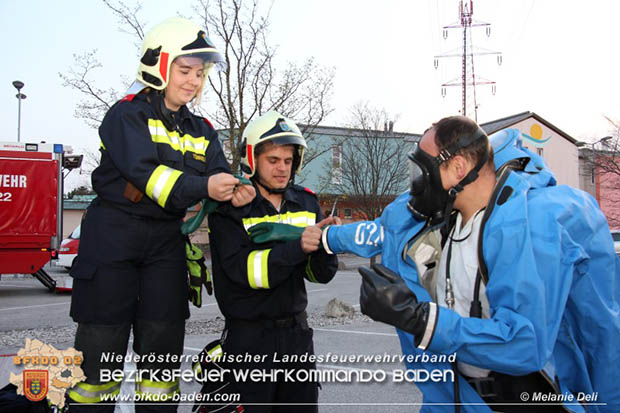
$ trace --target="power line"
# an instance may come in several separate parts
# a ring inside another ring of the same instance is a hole
[[[462,32],[461,45],[454,50],[434,56],[434,62],[435,68],[438,68],[440,59],[459,57],[461,62],[461,76],[445,82],[441,85],[441,90],[442,96],[446,97],[446,87],[461,87],[461,115],[471,117],[477,122],[477,112],[478,106],[476,94],[476,86],[481,85],[491,85],[493,95],[496,90],[496,82],[476,75],[474,65],[474,56],[495,55],[499,65],[502,61],[501,52],[481,48],[474,46],[472,36],[472,28],[479,28],[484,27],[488,37],[491,33],[491,24],[473,19],[473,0],[459,0],[459,21],[443,27],[443,36],[446,40],[450,29],[458,29]]]

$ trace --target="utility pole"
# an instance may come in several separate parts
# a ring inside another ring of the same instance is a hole
[[[460,29],[462,32],[462,42],[461,46],[449,52],[439,55],[434,56],[434,65],[437,70],[439,63],[439,59],[459,57],[461,61],[461,76],[444,83],[441,86],[442,97],[446,97],[446,88],[456,86],[461,87],[461,94],[462,98],[461,111],[461,115],[472,117],[477,122],[477,110],[478,106],[476,94],[476,85],[491,85],[493,95],[496,91],[496,82],[477,76],[474,69],[474,56],[489,55],[496,55],[498,65],[501,65],[502,57],[500,52],[474,47],[472,39],[472,27],[485,27],[487,36],[490,36],[490,23],[473,20],[473,0],[459,0],[459,21],[443,27],[443,38],[447,39],[449,29]]]

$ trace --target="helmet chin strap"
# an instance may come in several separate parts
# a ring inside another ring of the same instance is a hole
[[[257,170],[252,178],[252,180],[262,187],[270,194],[283,194],[291,185],[294,179],[290,179],[287,184],[284,188],[272,188],[263,183],[261,178]]]

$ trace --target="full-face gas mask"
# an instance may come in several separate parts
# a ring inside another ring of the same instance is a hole
[[[459,150],[468,146],[479,139],[486,138],[486,133],[480,128],[470,135],[463,135],[458,137],[453,144],[442,150],[438,156],[434,157],[425,152],[416,144],[414,151],[408,154],[410,170],[410,198],[407,206],[417,220],[426,221],[431,225],[437,225],[449,219],[457,194],[463,190],[464,186],[477,179],[479,171],[488,159],[488,149],[475,166],[458,184],[447,190],[443,188],[440,172],[440,165],[455,156]]]

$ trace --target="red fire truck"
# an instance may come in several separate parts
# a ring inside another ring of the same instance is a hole
[[[42,267],[49,261],[56,258],[62,237],[63,191],[63,165],[67,169],[78,167],[81,162],[81,156],[65,156],[63,151],[69,149],[60,144],[0,142],[0,274],[31,274],[52,292],[56,289],[56,283]]]

